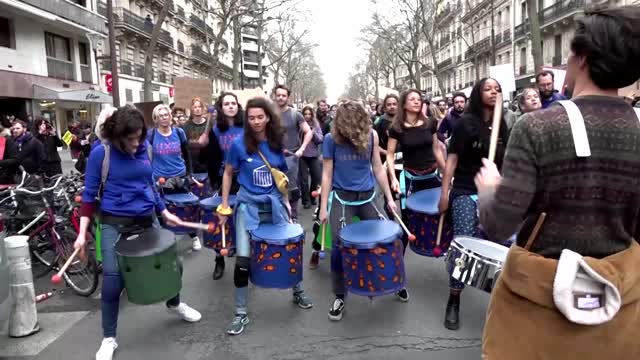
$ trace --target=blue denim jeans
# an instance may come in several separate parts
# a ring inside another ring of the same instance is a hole
[[[245,220],[245,213],[247,205],[243,203],[238,205],[235,211],[235,228],[236,254],[237,258],[243,257],[250,258],[251,254],[250,239],[249,233],[246,229]],[[236,306],[236,314],[247,314],[248,294],[248,286],[239,287],[236,285],[234,294]],[[271,206],[266,204],[259,207],[260,219],[260,223],[271,222]],[[292,288],[294,294],[303,292],[302,281]]]
[[[101,298],[101,304],[103,335],[105,337],[116,337],[117,323],[119,310],[120,298],[124,285],[122,277],[118,266],[117,257],[115,251],[115,245],[119,237],[123,227],[119,225],[101,224],[101,243],[103,275]],[[180,294],[167,301],[167,306],[174,307],[180,305]],[[154,226],[159,226],[156,220]],[[180,267],[181,272],[183,267]]]

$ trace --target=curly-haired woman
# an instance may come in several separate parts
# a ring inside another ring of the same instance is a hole
[[[319,218],[322,223],[330,222],[333,242],[331,257],[332,281],[333,291],[336,297],[331,306],[328,318],[335,321],[341,320],[345,306],[345,288],[338,235],[342,225],[341,218],[350,223],[354,215],[363,220],[379,219],[383,216],[374,205],[374,176],[384,193],[390,210],[397,211],[388,183],[387,176],[380,160],[377,133],[373,131],[369,115],[360,103],[353,101],[345,101],[339,105],[330,134],[325,135],[323,146],[323,170],[321,187],[328,191],[322,191]],[[333,198],[331,209],[328,208],[330,194]]]

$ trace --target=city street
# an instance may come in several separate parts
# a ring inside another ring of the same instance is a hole
[[[344,319],[339,322],[330,322],[326,316],[331,302],[329,259],[323,260],[317,270],[311,271],[305,266],[304,286],[316,305],[311,310],[301,310],[292,303],[290,291],[267,290],[251,287],[249,309],[251,322],[241,335],[231,338],[223,330],[233,316],[233,258],[228,259],[224,277],[218,281],[212,281],[213,253],[206,249],[196,253],[188,250],[191,241],[180,241],[180,251],[184,256],[185,271],[183,279],[182,299],[200,311],[204,318],[197,324],[188,324],[167,313],[163,305],[141,306],[129,304],[123,295],[118,332],[119,347],[114,359],[194,360],[208,359],[479,359],[481,335],[488,295],[475,289],[469,289],[462,294],[461,329],[455,332],[446,330],[442,325],[449,285],[442,260],[420,257],[409,251],[406,257],[406,267],[411,298],[408,303],[401,303],[393,296],[378,297],[371,303],[368,298],[349,296]],[[67,289],[57,289],[54,296],[38,305],[41,332],[25,339],[11,339],[0,335],[0,359],[85,360],[93,358],[101,340],[99,290],[90,298],[80,298]],[[311,210],[306,210],[301,218],[307,233],[307,239],[311,239]],[[37,280],[36,293],[52,290],[52,286],[46,277]],[[305,248],[305,262],[309,258],[311,251],[309,244]],[[72,163],[65,161],[65,168],[69,169]]]

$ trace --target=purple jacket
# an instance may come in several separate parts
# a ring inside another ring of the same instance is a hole
[[[323,141],[323,135],[321,127],[316,123],[311,125],[310,125],[313,135],[312,139],[308,145],[303,153],[303,157],[318,157],[321,152],[319,147]]]

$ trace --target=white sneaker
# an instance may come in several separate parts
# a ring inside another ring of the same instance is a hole
[[[181,317],[184,320],[188,322],[198,322],[202,317],[200,313],[186,304],[181,302],[178,306],[174,307],[169,307],[167,308],[170,313],[174,313]]]
[[[202,248],[202,244],[201,246],[200,240],[198,236],[196,236],[192,238],[193,242],[192,246],[192,250],[196,251],[200,251]]]
[[[108,338],[104,338],[102,342],[101,346],[96,354],[95,359],[98,360],[112,360],[114,353],[118,346],[118,345],[114,337],[110,337]]]

